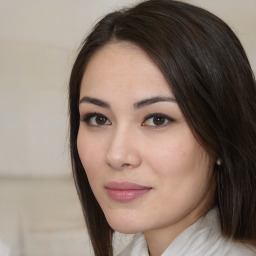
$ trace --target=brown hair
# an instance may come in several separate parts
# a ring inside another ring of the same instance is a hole
[[[70,80],[70,93],[69,97],[70,117],[70,148],[74,177],[89,232],[96,256],[113,255],[112,244],[113,231],[109,225],[90,188],[85,171],[78,156],[76,141],[79,127],[79,104],[80,84],[88,62],[95,52],[108,43],[114,41],[127,41],[135,44],[145,51],[156,64],[165,77],[194,135],[214,159],[221,158],[223,164],[215,166],[214,175],[216,183],[216,204],[219,209],[223,235],[237,240],[249,242],[255,244],[256,238],[256,160],[256,89],[253,73],[243,48],[237,37],[225,23],[214,15],[203,9],[182,2],[169,0],[150,0],[141,3],[131,8],[111,13],[98,22],[83,44],[73,67]]]

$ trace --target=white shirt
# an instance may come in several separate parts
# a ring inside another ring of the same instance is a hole
[[[244,244],[232,241],[222,237],[218,211],[216,208],[209,211],[208,213],[182,232],[169,246],[164,252],[161,256],[256,256],[256,250]],[[143,234],[139,233],[134,236],[134,239],[116,256],[149,256],[148,251],[147,244]]]

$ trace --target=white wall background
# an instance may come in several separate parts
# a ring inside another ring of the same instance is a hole
[[[68,155],[68,130],[67,107],[67,88],[70,71],[78,46],[88,31],[99,17],[114,8],[134,3],[134,0],[12,0],[0,0],[0,176],[32,176],[36,177],[65,175],[70,174],[71,170]],[[254,70],[256,72],[256,0],[187,0],[187,2],[201,6],[213,12],[225,20],[238,35],[246,50]]]

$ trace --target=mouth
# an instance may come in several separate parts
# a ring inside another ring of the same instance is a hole
[[[128,202],[136,199],[144,195],[149,192],[152,188],[153,187],[143,186],[138,184],[127,182],[120,182],[122,183],[116,182],[109,182],[105,187],[107,191],[108,196],[113,200],[117,202]]]

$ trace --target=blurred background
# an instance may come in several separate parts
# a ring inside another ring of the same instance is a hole
[[[0,256],[14,255],[21,256],[50,256],[93,255],[88,238],[76,192],[73,183],[68,151],[68,134],[67,97],[69,74],[80,43],[98,19],[111,10],[138,2],[134,0],[26,0],[0,0],[0,155]],[[216,14],[229,24],[243,43],[254,71],[256,73],[256,0],[187,0],[185,1],[205,8]]]

